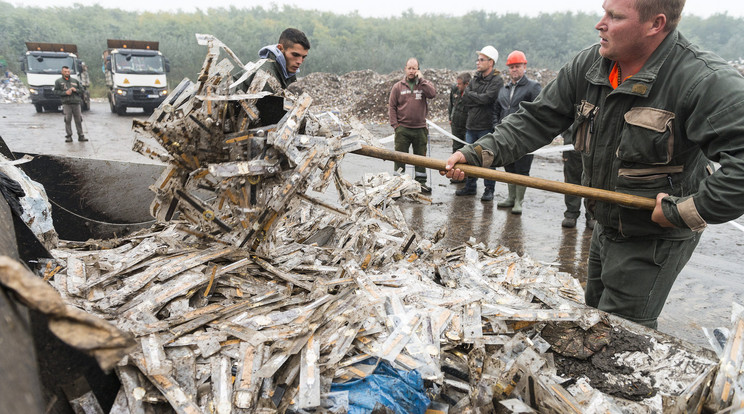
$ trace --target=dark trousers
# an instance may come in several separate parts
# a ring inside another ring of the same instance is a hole
[[[691,256],[700,239],[700,233],[695,233],[691,239],[674,240],[635,238],[619,238],[615,232],[607,233],[602,225],[597,223],[593,231],[589,255],[587,281],[585,296],[586,304],[656,330],[658,317],[676,278]]]
[[[428,132],[426,128],[408,128],[400,126],[395,129],[395,150],[401,152],[408,153],[411,146],[413,147],[413,154],[426,156],[427,152]],[[427,181],[426,168],[417,166],[415,168],[415,180],[425,184]],[[400,162],[394,162],[395,171],[405,170],[405,164]]]
[[[466,130],[463,126],[459,126],[451,123],[451,131],[454,136],[462,140],[467,142],[466,139]],[[465,145],[465,144],[458,142],[453,140],[452,145],[452,151],[453,153],[457,151]]]
[[[581,185],[581,178],[583,170],[582,160],[580,152],[575,150],[563,151],[563,162],[564,182],[574,184]],[[577,219],[580,215],[582,198],[577,196],[569,195],[565,195],[564,198],[566,209],[563,217]],[[590,213],[585,199],[585,216],[587,220],[593,219],[593,215]]]
[[[466,130],[466,141],[468,144],[472,144],[485,135],[492,132],[492,130]],[[477,178],[471,177],[467,177],[466,180],[465,188],[475,190],[477,187]],[[495,184],[494,180],[488,180],[484,179],[484,185],[486,189],[493,191]],[[493,169],[492,167],[488,166],[489,168]]]
[[[534,156],[531,154],[527,154],[522,157],[513,163],[508,164],[504,166],[506,172],[528,176],[531,168],[531,164],[533,160]]]
[[[84,136],[82,124],[81,104],[63,104],[63,110],[66,135],[67,138],[71,138],[72,136],[71,120],[74,119],[75,125],[77,132],[78,138],[82,137]]]

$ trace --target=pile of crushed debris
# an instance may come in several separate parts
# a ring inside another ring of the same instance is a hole
[[[312,73],[299,79],[296,83],[290,85],[289,90],[296,94],[306,93],[313,97],[313,109],[320,112],[331,111],[342,117],[346,114],[352,114],[364,122],[388,124],[388,103],[390,91],[395,83],[403,79],[404,74],[402,70],[383,75],[378,74],[370,70],[350,72],[341,76],[327,73]],[[447,69],[424,69],[421,74],[436,86],[437,95],[429,104],[429,119],[435,122],[446,122],[451,87],[456,83],[456,78],[460,72]],[[557,72],[546,69],[537,69],[527,68],[526,76],[538,81],[544,86],[557,75]],[[502,73],[505,83],[508,79],[508,73]]]
[[[9,71],[0,77],[0,103],[25,103],[29,102],[30,96],[29,90],[22,82],[18,76]]]
[[[170,164],[152,188],[156,196],[150,209],[160,224],[148,230],[120,239],[63,244],[39,271],[70,305],[114,324],[121,333],[104,330],[102,335],[121,339],[105,351],[120,358],[115,369],[122,385],[111,413],[141,412],[216,413],[247,412],[369,412],[375,407],[401,413],[422,412],[429,408],[447,412],[659,412],[700,411],[712,385],[717,367],[716,354],[583,306],[581,285],[570,275],[499,247],[489,248],[473,241],[452,250],[438,245],[442,232],[426,238],[407,225],[395,201],[403,196],[424,203],[418,184],[407,175],[370,174],[354,185],[344,180],[338,167],[341,157],[363,145],[375,145],[374,139],[355,119],[345,125],[333,113],[313,114],[309,94],[273,96],[261,91],[270,78],[257,64],[243,65],[230,49],[210,35],[196,35],[209,50],[197,83],[184,80],[146,122],[136,122],[135,150]],[[254,78],[247,90],[236,90],[229,84],[239,70]],[[736,360],[726,383],[730,390],[742,361]],[[320,198],[335,188],[334,202]],[[724,391],[721,398],[730,404],[733,392]]]

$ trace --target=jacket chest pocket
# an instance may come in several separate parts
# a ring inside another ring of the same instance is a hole
[[[617,158],[627,162],[651,165],[664,165],[670,162],[674,153],[674,140],[673,121],[675,117],[674,113],[659,109],[647,107],[638,107],[630,110],[624,115],[625,123],[621,132],[619,144],[616,153]]]
[[[595,105],[585,100],[583,100],[580,104],[576,106],[576,111],[574,124],[575,128],[573,140],[575,149],[580,152],[589,153],[591,141],[594,131],[594,120],[599,108]]]

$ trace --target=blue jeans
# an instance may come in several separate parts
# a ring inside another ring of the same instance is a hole
[[[465,136],[467,144],[472,144],[485,135],[492,132],[492,130],[466,130],[466,136]],[[467,177],[466,180],[465,188],[475,190],[477,189],[477,178],[471,177]],[[495,181],[489,180],[484,179],[484,185],[486,189],[494,190],[495,185]],[[488,167],[492,169],[494,168]]]

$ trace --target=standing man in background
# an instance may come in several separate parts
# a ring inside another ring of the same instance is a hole
[[[503,85],[503,81],[498,70],[495,70],[495,65],[498,58],[498,51],[490,45],[475,53],[478,57],[476,63],[477,73],[465,90],[462,98],[468,112],[466,124],[466,141],[471,144],[483,136],[493,131],[494,106],[499,92]],[[464,187],[456,191],[456,196],[468,196],[477,194],[477,178],[468,177]],[[484,180],[485,188],[481,201],[493,201],[495,182],[491,180]]]
[[[419,61],[411,56],[407,61],[404,71],[405,75],[401,81],[394,84],[390,93],[389,102],[389,121],[395,132],[395,150],[407,153],[412,145],[414,154],[423,156],[427,155],[428,132],[426,117],[428,113],[428,99],[433,99],[436,95],[436,88],[429,80],[424,79],[419,67]],[[422,193],[431,193],[431,189],[427,184],[427,176],[425,167],[415,166],[415,178],[420,184]],[[405,168],[405,163],[395,162],[394,167],[396,172]]]
[[[471,77],[470,73],[464,72],[457,76],[456,83],[451,89],[448,110],[448,115],[452,134],[465,142],[466,137],[466,131],[467,111],[462,100],[463,93],[470,81]],[[452,147],[454,152],[462,148],[465,144],[453,140]],[[449,180],[453,183],[460,183],[465,182],[465,180]]]
[[[530,79],[525,75],[527,63],[526,54],[516,49],[508,55],[506,64],[509,71],[510,81],[500,91],[498,96],[494,119],[494,127],[502,122],[504,118],[518,110],[521,102],[532,102],[538,95],[542,89],[539,83]],[[496,205],[500,208],[511,208],[511,214],[522,214],[522,201],[527,187],[508,183],[508,197]],[[506,172],[529,176],[533,155],[528,153],[512,163],[504,166]]]
[[[56,95],[60,97],[62,102],[66,135],[65,142],[72,142],[72,133],[71,122],[74,117],[74,119],[79,142],[89,141],[84,135],[82,124],[81,104],[84,91],[80,81],[70,76],[70,68],[64,65],[61,70],[62,76],[55,81],[54,91]]]

